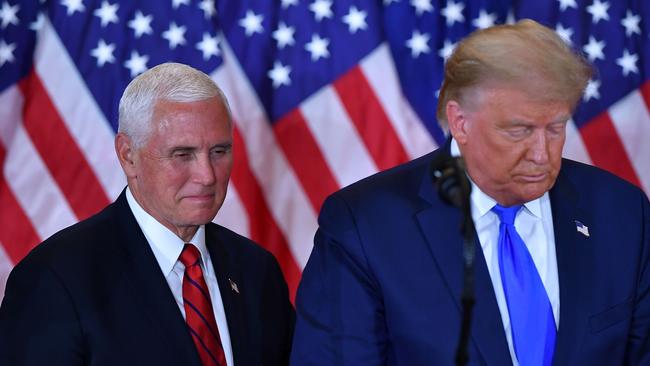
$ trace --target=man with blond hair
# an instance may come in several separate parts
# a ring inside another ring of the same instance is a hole
[[[297,319],[292,356],[293,365],[453,365],[461,329],[461,295],[463,284],[463,240],[459,230],[461,211],[442,202],[433,183],[433,163],[443,155],[462,156],[472,188],[469,203],[476,229],[474,275],[475,300],[469,340],[469,363],[475,365],[650,365],[650,205],[645,194],[638,188],[602,170],[562,158],[566,125],[592,73],[591,67],[550,29],[528,19],[517,23],[477,31],[459,43],[446,65],[438,106],[438,119],[451,135],[445,146],[416,160],[358,182],[328,197],[321,210],[314,248],[305,269],[296,300]]]
[[[276,260],[271,254],[246,238],[211,222],[224,201],[232,165],[233,126],[227,101],[221,90],[207,75],[186,65],[167,63],[155,67],[138,76],[127,87],[119,104],[119,128],[115,141],[116,152],[129,184],[116,201],[94,216],[55,234],[42,243],[14,268],[9,278],[0,312],[0,365],[287,365],[294,318],[286,284]]]

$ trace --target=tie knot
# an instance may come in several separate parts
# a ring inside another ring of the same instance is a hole
[[[501,223],[508,225],[513,225],[517,212],[524,206],[520,205],[517,205],[506,207],[496,204],[491,210],[496,213],[499,217]]]
[[[180,260],[185,267],[189,267],[193,265],[197,264],[201,256],[201,255],[197,247],[189,243],[186,243],[180,255]]]

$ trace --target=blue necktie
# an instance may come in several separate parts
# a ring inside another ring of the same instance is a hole
[[[521,366],[545,365],[551,365],[555,346],[556,330],[552,309],[548,296],[532,258],[524,242],[515,229],[514,222],[515,216],[522,206],[503,207],[497,204],[492,209],[500,218],[498,245],[499,263],[501,278],[509,313],[513,344],[516,356]]]

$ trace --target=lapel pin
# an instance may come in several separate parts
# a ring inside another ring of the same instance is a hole
[[[239,292],[238,285],[233,281],[229,278],[228,277],[229,284],[230,282],[231,290],[233,291],[238,294],[239,294]]]
[[[577,220],[575,220],[576,228],[577,231],[586,237],[590,237],[589,231],[588,227],[579,221]]]

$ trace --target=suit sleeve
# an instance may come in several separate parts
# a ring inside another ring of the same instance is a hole
[[[8,280],[3,301],[0,307],[0,365],[83,365],[83,360],[81,331],[75,309],[66,288],[53,271],[32,261],[24,261],[14,268]]]
[[[643,229],[640,272],[635,300],[635,305],[631,327],[627,345],[626,360],[626,365],[650,365],[650,204],[647,197],[641,192],[642,200],[642,221]]]
[[[345,203],[335,196],[329,198],[324,204],[319,217],[319,227],[314,240],[314,247],[303,274],[296,299],[297,317],[291,361],[291,365],[361,365],[368,366],[385,364],[387,356],[387,333],[384,318],[384,312],[380,289],[369,267],[353,216]]]

